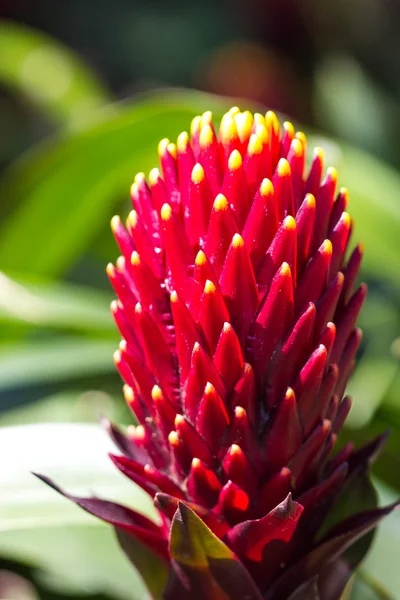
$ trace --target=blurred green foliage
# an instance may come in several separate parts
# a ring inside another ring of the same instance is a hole
[[[110,8],[104,0],[96,5],[98,15],[88,32],[72,20],[81,3],[71,2],[68,8],[44,2],[47,10],[34,15],[28,11],[25,20],[68,40],[99,66],[94,70],[74,51],[50,35],[13,21],[0,21],[0,109],[0,161],[6,166],[0,178],[0,320],[2,344],[0,351],[0,427],[0,449],[15,456],[15,469],[3,471],[0,556],[19,563],[25,575],[41,589],[41,597],[106,594],[118,599],[146,596],[106,527],[43,491],[25,472],[47,466],[59,473],[63,484],[113,492],[111,496],[150,511],[139,492],[116,481],[106,460],[107,445],[97,441],[96,427],[83,442],[74,425],[59,437],[31,428],[37,423],[95,423],[99,413],[128,424],[131,418],[121,401],[120,382],[110,357],[119,340],[107,308],[112,298],[104,272],[105,263],[118,255],[107,224],[114,213],[129,210],[128,188],[136,171],[149,171],[157,162],[156,148],[160,137],[174,137],[188,126],[193,115],[211,108],[216,118],[233,102],[197,91],[147,91],[123,102],[110,103],[113,94],[147,90],[165,84],[196,85],[225,94],[236,92],[239,77],[242,96],[291,113],[309,134],[309,146],[323,145],[329,162],[338,168],[341,183],[350,189],[350,211],[356,222],[354,241],[362,239],[366,247],[363,276],[371,289],[359,323],[365,333],[357,368],[349,388],[355,401],[344,437],[361,442],[386,429],[393,431],[375,472],[382,501],[392,501],[400,489],[400,235],[400,174],[364,150],[371,150],[400,168],[400,153],[392,153],[400,120],[396,93],[381,74],[376,74],[367,55],[362,67],[362,36],[348,37],[339,56],[329,40],[324,42],[324,9],[312,2],[285,3],[292,11],[291,22],[282,20],[278,2],[248,3],[247,22],[240,23],[243,6],[220,14],[210,2],[180,10],[172,1],[164,6],[139,1],[133,9],[121,0]],[[353,587],[352,598],[388,598],[385,587],[395,600],[400,584],[395,560],[400,538],[400,520],[396,514],[380,527],[375,546]],[[292,36],[273,37],[272,24],[288,26]],[[270,28],[257,17],[256,7],[269,16]],[[302,22],[311,9],[315,32]],[[342,17],[344,24],[358,14],[356,6]],[[381,27],[382,7],[370,0]],[[106,24],[111,32],[109,40],[100,35]],[[94,47],[83,45],[84,34],[89,35]],[[234,46],[240,38],[241,64]],[[94,448],[101,463],[92,467]],[[338,11],[328,2],[330,19]],[[325,132],[348,139],[340,143]],[[81,8],[90,18],[89,2]],[[67,461],[71,447],[78,451]],[[258,86],[263,76],[269,85]],[[42,462],[50,454],[54,463]]]

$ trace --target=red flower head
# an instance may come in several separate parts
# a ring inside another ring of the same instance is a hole
[[[106,269],[118,298],[111,307],[123,339],[113,359],[125,383],[124,395],[139,424],[125,435],[109,423],[109,429],[123,455],[110,457],[118,468],[154,498],[163,522],[159,526],[129,509],[97,499],[72,498],[85,509],[112,523],[123,536],[125,548],[133,535],[172,566],[165,598],[267,599],[304,598],[317,589],[322,599],[338,598],[354,564],[337,561],[350,544],[374,526],[387,509],[352,516],[321,537],[317,534],[340,491],[353,482],[380,445],[380,439],[355,453],[351,444],[332,457],[338,434],[350,409],[350,399],[343,396],[362,335],[354,326],[366,293],[366,285],[356,286],[363,250],[357,245],[346,262],[353,223],[346,209],[349,194],[345,188],[337,189],[337,172],[333,167],[324,172],[322,149],[315,149],[310,168],[305,172],[306,136],[285,122],[281,130],[274,112],[264,116],[233,108],[223,117],[217,134],[209,111],[193,120],[190,135],[182,132],[175,145],[165,138],[159,145],[161,171],[153,168],[147,184],[144,174],[138,174],[131,188],[133,207],[125,227],[117,216],[111,225],[121,251],[115,267],[110,264]],[[337,579],[338,566],[345,565],[344,577]]]

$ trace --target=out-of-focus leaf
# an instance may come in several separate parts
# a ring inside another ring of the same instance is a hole
[[[112,294],[68,283],[49,282],[37,283],[22,283],[8,277],[0,271],[0,322],[15,323],[25,323],[43,327],[83,331],[110,335],[109,332],[115,332],[115,325],[110,315],[109,304],[112,298]]]
[[[350,597],[350,600],[396,600],[396,597],[391,595],[390,593],[386,591],[380,582],[374,580],[364,572],[358,574],[354,579]]]
[[[348,427],[361,428],[368,424],[377,409],[384,399],[385,395],[391,384],[398,369],[398,363],[391,357],[377,357],[367,348],[359,362],[350,382],[347,389],[347,393],[354,399],[352,408],[347,421]]]
[[[0,57],[0,83],[6,85],[27,97],[47,115],[62,123],[71,126],[79,124],[109,100],[109,95],[104,86],[91,70],[83,63],[81,58],[71,50],[50,36],[19,23],[8,21],[0,21],[1,52]]]
[[[214,535],[211,531],[195,513],[183,503],[179,503],[178,508],[173,519],[171,530],[170,549],[170,554],[173,561],[173,568],[164,600],[173,600],[177,598],[197,600],[241,600],[245,598],[249,600],[261,600],[261,596],[254,582],[243,565],[226,545]]]
[[[378,528],[371,548],[360,568],[360,575],[368,582],[374,585],[383,595],[377,597],[383,600],[394,600],[398,598],[400,586],[400,582],[398,562],[398,556],[400,544],[400,510],[398,509],[381,522]],[[380,481],[374,481],[379,497],[380,503],[386,505],[398,501],[400,496],[399,491],[391,489]],[[361,600],[361,595],[359,597],[356,600]]]
[[[0,454],[3,458],[0,473],[0,485],[2,492],[0,499],[0,531],[70,524],[96,524],[96,520],[83,511],[78,509],[35,478],[30,471],[36,471],[52,475],[77,493],[95,491],[103,497],[130,502],[140,511],[154,516],[156,513],[148,496],[139,488],[120,474],[115,468],[107,456],[108,452],[115,452],[115,447],[100,425],[78,424],[61,424],[54,423],[0,428]]]
[[[116,529],[116,535],[121,547],[131,562],[139,572],[147,587],[155,600],[161,600],[163,591],[166,585],[168,573],[165,562],[158,556],[148,548],[141,544],[134,537],[127,535],[124,531]]]
[[[0,391],[11,388],[20,388],[29,385],[59,381],[69,378],[76,378],[112,372],[114,368],[112,360],[112,355],[115,350],[115,343],[111,342],[91,340],[78,337],[57,337],[56,339],[44,340],[32,342],[23,342],[7,347],[3,347],[0,353]]]
[[[34,402],[27,403],[6,411],[0,414],[0,427],[19,425],[28,425],[34,423],[83,423],[87,422],[98,423],[100,414],[107,414],[110,419],[129,423],[133,421],[130,411],[126,409],[125,404],[118,395],[113,396],[101,390],[93,389],[91,390],[76,390],[56,393]]]
[[[149,598],[140,579],[117,546],[112,529],[71,504],[35,478],[29,471],[36,470],[51,474],[78,493],[93,490],[105,497],[129,503],[148,516],[154,517],[155,511],[148,496],[130,481],[124,478],[113,466],[107,455],[108,451],[115,451],[115,447],[100,426],[84,425],[47,424],[5,428],[0,429],[0,454],[3,458],[0,473],[0,554],[11,559],[29,561],[41,567],[56,589],[61,589],[72,596],[74,590],[105,591],[124,600],[129,597],[138,600]]]
[[[193,117],[200,111],[212,108],[218,115],[229,103],[199,92],[178,91],[170,92],[164,91],[143,96],[120,108],[117,115],[104,119],[91,128],[58,142],[48,142],[13,165],[4,176],[0,184],[0,195],[5,195],[16,208],[0,229],[0,265],[4,271],[32,272],[50,276],[62,273],[91,243],[108,218],[112,215],[112,207],[122,198],[127,197],[134,173],[139,170],[147,170],[157,163],[157,146],[161,136],[175,137],[183,130],[187,130]]]

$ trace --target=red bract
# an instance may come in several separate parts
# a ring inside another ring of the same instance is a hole
[[[355,326],[366,292],[366,285],[356,286],[363,248],[359,245],[349,252],[352,222],[347,210],[348,191],[344,188],[337,190],[337,171],[331,167],[324,173],[322,149],[315,149],[310,168],[305,171],[306,137],[286,122],[281,130],[274,112],[263,116],[234,108],[224,115],[217,134],[209,112],[193,119],[190,136],[182,132],[175,145],[166,139],[159,143],[160,170],[152,169],[147,183],[144,174],[138,174],[131,188],[133,207],[125,225],[115,216],[111,225],[122,255],[106,269],[118,299],[112,303],[112,312],[123,339],[113,359],[125,383],[124,395],[139,424],[125,435],[111,424],[107,425],[123,456],[111,456],[117,468],[154,498],[162,519],[159,526],[129,509],[97,499],[69,497],[85,509],[116,526],[126,550],[132,535],[172,566],[164,598],[274,599],[320,597],[327,600],[339,597],[356,561],[340,559],[347,547],[373,527],[390,508],[354,515],[321,536],[318,532],[340,493],[361,478],[381,439],[356,452],[349,446],[332,458],[332,451],[350,408],[350,398],[342,398],[362,335]]]

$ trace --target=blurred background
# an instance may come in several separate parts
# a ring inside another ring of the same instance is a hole
[[[132,489],[107,464],[108,447],[97,426],[99,412],[122,423],[130,423],[111,356],[119,341],[108,309],[112,296],[105,274],[105,264],[118,256],[108,225],[112,214],[129,211],[128,189],[135,173],[155,166],[158,139],[186,130],[192,117],[210,107],[217,118],[235,99],[241,106],[268,107],[288,116],[310,135],[309,144],[323,145],[329,162],[339,168],[340,183],[350,189],[350,211],[356,222],[354,241],[364,240],[366,250],[363,276],[371,290],[360,320],[364,336],[357,369],[349,389],[355,400],[344,437],[361,442],[389,428],[392,435],[372,472],[382,501],[389,501],[400,494],[400,121],[400,3],[395,0],[268,0],[180,2],[176,0],[73,0],[58,3],[48,0],[0,0],[0,453],[0,598],[16,599],[113,598],[145,598],[145,592],[118,549],[109,529],[39,486],[27,472],[42,469],[76,492],[92,490],[150,509],[140,494],[132,500]],[[394,515],[381,528],[353,593],[359,598],[399,598],[400,580],[396,559],[400,542],[400,520]],[[365,580],[373,586],[374,592],[364,590]]]

